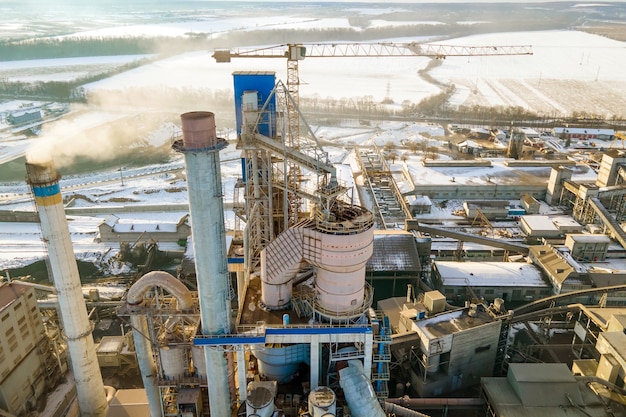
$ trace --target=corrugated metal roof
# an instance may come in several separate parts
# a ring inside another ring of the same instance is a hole
[[[366,264],[366,271],[378,271],[382,272],[389,271],[421,271],[417,247],[414,237],[411,233],[384,233],[375,232],[373,246],[373,254]]]
[[[29,290],[29,286],[17,283],[2,283],[0,286],[0,311],[2,311]]]

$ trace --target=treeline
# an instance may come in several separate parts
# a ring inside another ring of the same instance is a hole
[[[62,102],[87,102],[87,97],[83,85],[93,82],[108,78],[112,76],[146,64],[151,60],[147,58],[121,65],[113,69],[67,81],[38,81],[32,82],[14,81],[10,81],[6,79],[0,79],[0,97],[7,97],[12,98],[17,97],[25,99],[52,100]]]
[[[508,126],[512,124],[518,126],[555,127],[562,126],[600,128],[607,127],[619,128],[626,125],[624,118],[615,116],[607,119],[600,115],[581,112],[574,112],[568,115],[555,114],[549,115],[539,114],[519,106],[450,106],[448,101],[455,90],[454,86],[449,86],[442,92],[423,99],[417,104],[406,99],[399,107],[393,107],[374,100],[372,96],[339,99],[314,97],[300,97],[300,108],[305,112],[316,114],[321,118],[325,114],[336,116],[360,118],[377,117],[400,117],[410,119],[425,119],[430,118],[449,119],[456,123],[500,127]]]
[[[211,42],[207,38],[206,34],[200,34],[196,36],[182,38],[164,37],[88,37],[66,38],[51,38],[23,41],[0,41],[0,56],[3,61],[38,59],[71,58],[78,57],[149,54],[173,54],[191,50],[206,49],[211,47]]]

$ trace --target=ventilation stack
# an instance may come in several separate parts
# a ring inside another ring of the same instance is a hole
[[[39,214],[43,239],[47,249],[53,282],[57,292],[60,313],[70,355],[72,371],[74,375],[79,406],[82,417],[104,417],[108,407],[103,380],[100,371],[90,323],[82,291],[79,273],[73,250],[59,186],[59,177],[51,160],[38,163],[26,162],[27,181],[31,187]]]
[[[181,115],[183,139],[174,143],[174,148],[184,154],[186,167],[193,244],[199,301],[203,335],[217,335],[230,333],[231,319],[224,219],[221,173],[219,151],[226,146],[226,140],[217,137],[214,114],[210,112],[189,112]],[[223,352],[216,349],[205,348],[207,374],[211,376],[208,385],[210,413],[216,417],[227,417],[231,416],[227,361]]]

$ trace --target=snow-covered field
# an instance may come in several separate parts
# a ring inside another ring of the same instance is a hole
[[[423,78],[417,73],[426,68],[431,60],[425,57],[309,58],[299,62],[300,96],[347,101],[369,96],[376,103],[390,97],[398,107],[405,101],[416,103],[441,91],[441,85],[452,83],[456,88],[451,105],[517,106],[550,116],[567,115],[580,111],[609,117],[626,114],[626,52],[626,43],[574,30],[541,30],[477,35],[435,42],[436,36],[408,38],[379,39],[399,43],[418,41],[462,45],[532,45],[533,56],[448,57],[429,72],[439,85]],[[360,4],[351,9],[357,19],[330,16],[310,18],[282,15],[279,8],[265,9],[263,19],[203,12],[176,15],[166,11],[145,16],[144,23],[129,14],[127,19],[112,19],[108,16],[82,22],[59,18],[51,20],[57,29],[50,33],[58,37],[145,36],[196,36],[207,33],[215,41],[240,32],[283,29],[346,30],[363,31],[367,29],[406,26],[431,26],[445,31],[446,24],[435,20],[393,20],[383,16],[404,13],[402,6],[368,8]],[[173,89],[196,91],[224,91],[232,97],[232,72],[237,71],[275,71],[279,79],[286,81],[286,59],[235,59],[229,64],[216,63],[210,50],[174,55],[84,86],[92,94],[103,96],[108,92]],[[126,199],[137,204],[181,204],[187,201],[183,180],[170,173],[126,170],[97,175],[93,178],[63,178],[63,195],[81,194],[86,198],[74,201],[76,207],[95,205],[115,211],[115,200]],[[350,152],[354,145],[366,146],[419,141],[431,146],[441,146],[441,141],[430,138],[444,134],[440,127],[427,124],[393,122],[366,126],[312,126],[316,134],[328,147],[333,162],[353,164]],[[68,141],[68,131],[79,131],[122,118],[138,110],[118,106],[113,112],[88,105],[88,112],[44,131],[42,137],[17,136],[4,132],[0,136],[0,161],[14,158],[33,146],[51,155],[55,147],[92,152],[104,146],[100,138],[88,137],[79,142]],[[0,62],[0,78],[12,81],[63,81],[134,61],[144,56],[122,56]],[[36,225],[10,226],[0,226],[0,270],[25,264],[44,256]],[[97,227],[105,215],[89,217],[73,217],[70,226],[77,253],[86,260],[101,248],[93,242]],[[33,210],[26,184],[0,183],[0,200],[9,199],[0,209]],[[224,185],[225,202],[232,201],[235,178],[239,175],[238,153],[232,147],[222,153]],[[6,21],[0,22],[0,30],[26,35],[39,33],[46,27]],[[487,172],[454,172],[459,182],[466,173],[469,181],[485,181]],[[146,217],[177,221],[181,213],[151,214]],[[171,165],[163,168],[182,169],[181,157],[173,157]],[[469,26],[482,23],[472,19],[457,19],[455,23]],[[422,155],[409,155],[409,164],[417,165]],[[425,173],[424,181],[436,181],[436,174]],[[0,114],[14,111],[0,103]],[[167,134],[155,136],[162,142],[169,138]],[[0,130],[9,126],[0,120]],[[183,110],[213,110],[191,108]]]
[[[532,45],[533,56],[500,56],[448,57],[430,74],[442,84],[455,84],[457,91],[452,100],[451,105],[520,107],[548,116],[567,116],[575,112],[584,112],[609,117],[626,115],[626,72],[622,71],[626,64],[626,43],[576,31],[541,31],[531,32],[488,34],[449,40],[444,44],[468,46],[497,45]],[[337,100],[370,96],[377,103],[389,96],[397,105],[406,100],[414,103],[439,92],[440,88],[421,78],[417,73],[426,67],[430,58],[415,57],[326,58],[307,58],[298,65],[302,84],[300,88],[301,97],[333,98]],[[286,80],[286,61],[274,59],[234,59],[230,64],[216,63],[209,52],[195,52],[172,57],[85,86],[91,92],[121,91],[127,86],[151,88],[167,87],[180,89],[192,87],[210,90],[232,90],[232,71],[275,71],[279,79]],[[400,44],[410,39],[397,39]]]

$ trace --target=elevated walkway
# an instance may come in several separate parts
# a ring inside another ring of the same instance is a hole
[[[413,220],[406,220],[406,230],[410,231],[415,230],[432,235],[436,235],[453,238],[462,241],[470,242],[503,249],[513,252],[528,255],[529,251],[528,246],[523,244],[506,241],[498,239],[492,239],[467,233],[452,231],[425,225]]]
[[[589,199],[589,203],[596,213],[600,218],[606,227],[610,230],[613,237],[626,249],[626,234],[621,227],[608,210],[597,197],[593,197]]]

